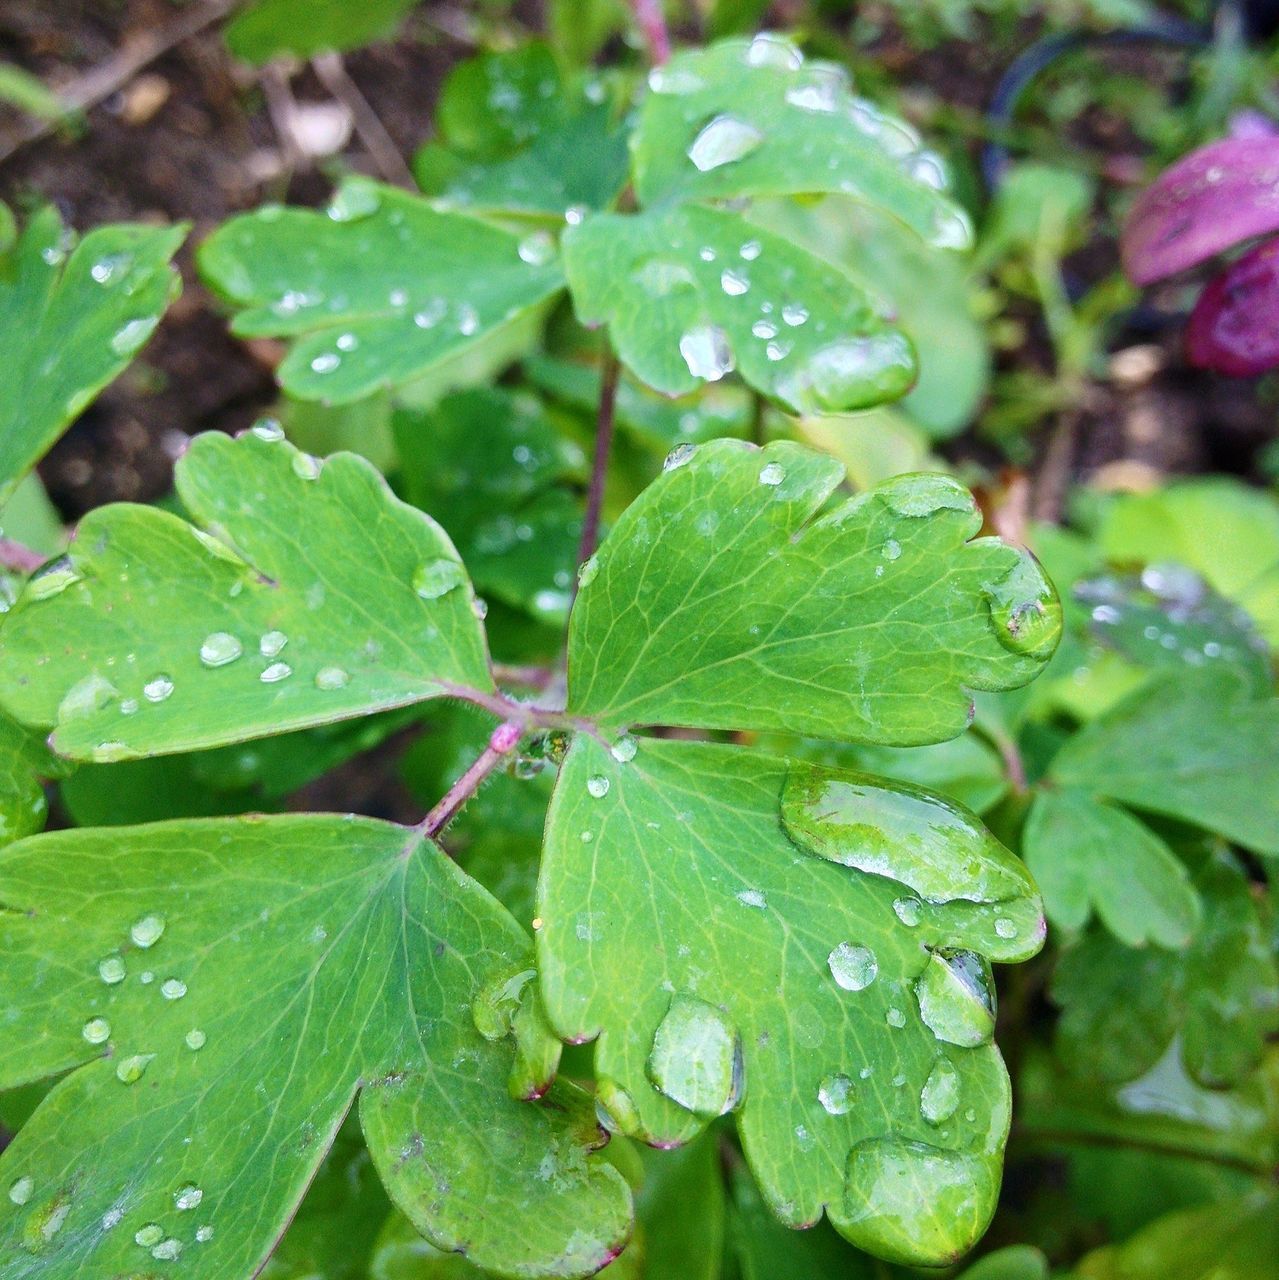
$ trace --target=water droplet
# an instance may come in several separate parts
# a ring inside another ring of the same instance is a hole
[[[275,443],[284,440],[285,432],[278,421],[271,419],[263,419],[251,427],[250,431],[252,435],[266,442]]]
[[[995,1019],[993,985],[986,962],[978,954],[968,951],[956,951],[948,953],[933,952],[925,969],[914,985],[922,1019],[939,1041],[966,1047],[974,1047],[988,1042],[993,1034]]]
[[[736,366],[725,332],[716,325],[703,325],[690,330],[682,335],[679,341],[679,350],[691,374],[695,377],[711,382],[718,381]]]
[[[94,762],[103,763],[111,763],[138,758],[139,753],[120,740],[105,740],[91,747],[90,756]],[[121,710],[123,714],[130,714],[121,703]],[[132,710],[136,711],[137,707],[135,702]]]
[[[837,985],[847,991],[860,991],[872,983],[878,972],[878,964],[875,955],[869,948],[842,941],[829,953],[828,960],[830,971]]]
[[[413,318],[415,326],[422,329],[429,329],[435,327],[444,317],[447,313],[447,302],[442,298],[437,297],[431,300],[426,306],[415,313]]]
[[[463,584],[466,579],[465,569],[457,560],[439,558],[422,564],[415,572],[412,579],[413,589],[420,598],[431,600],[439,598]]]
[[[471,611],[476,618],[482,621],[487,617],[488,611],[488,604],[484,599],[477,597],[471,602]]]
[[[748,292],[750,286],[748,280],[739,273],[727,268],[721,274],[721,289],[727,296],[741,296]]]
[[[312,481],[317,480],[322,470],[320,460],[312,455],[304,452],[295,452],[291,459],[291,468],[294,474],[303,480]]]
[[[114,985],[124,980],[126,973],[126,966],[124,960],[119,955],[112,955],[101,960],[98,965],[99,976],[103,982],[109,985]]]
[[[29,600],[34,601],[44,600],[55,596],[82,579],[75,571],[69,557],[62,556],[37,569],[25,586],[23,595]]]
[[[764,340],[775,338],[778,331],[776,324],[767,320],[762,319],[755,321],[752,325],[751,331],[754,337]]]
[[[354,333],[346,332],[337,337],[335,344],[339,351],[348,352],[357,349],[359,345],[359,339]]]
[[[156,325],[156,319],[148,317],[134,319],[126,322],[113,336],[109,344],[114,354],[121,356],[129,356],[138,350],[152,333]]]
[[[133,264],[132,256],[125,253],[119,253],[106,256],[93,264],[90,269],[90,276],[94,282],[104,286],[110,286],[116,283],[126,274]]]
[[[327,209],[328,218],[337,222],[346,222],[359,220],[375,214],[381,206],[381,197],[375,186],[369,181],[356,179],[344,183],[333,196]]]
[[[262,683],[276,683],[287,679],[292,673],[292,668],[286,662],[274,662],[267,666],[260,674],[259,678]]]
[[[157,914],[150,914],[143,917],[130,927],[130,936],[134,944],[143,949],[149,949],[160,939],[165,929],[165,921],[163,917]]]
[[[818,1100],[825,1111],[832,1115],[842,1115],[849,1112],[853,1105],[853,1081],[846,1075],[838,1073],[825,1076],[820,1083],[818,1091]]]
[[[897,540],[889,538],[881,546],[881,555],[886,559],[890,561],[895,561],[900,557],[902,550],[901,544]]]
[[[193,1051],[197,1051],[203,1047],[207,1041],[207,1036],[203,1031],[197,1028],[194,1028],[188,1032],[184,1038],[184,1042],[189,1049]]]
[[[126,1084],[133,1084],[142,1077],[154,1055],[149,1053],[122,1058],[118,1063],[115,1072],[118,1080]]]
[[[740,1055],[735,1034],[720,1010],[696,997],[676,995],[657,1030],[648,1063],[648,1076],[662,1093],[690,1111],[705,1115],[720,1115],[731,1108],[740,1092]]]
[[[900,922],[907,927],[914,927],[919,924],[921,912],[921,904],[918,899],[910,898],[898,898],[893,901],[893,910]]]
[[[772,362],[778,362],[785,358],[793,350],[791,343],[779,341],[770,341],[765,348],[765,353],[768,360]]]
[[[180,1255],[182,1248],[181,1242],[173,1236],[156,1245],[151,1250],[151,1255],[154,1259],[164,1261],[172,1261],[177,1259]]]
[[[310,365],[311,370],[318,374],[328,374],[338,369],[341,363],[341,357],[335,353],[329,352],[318,355],[311,360]]]
[[[688,463],[693,457],[696,451],[696,446],[689,443],[683,443],[678,445],[668,453],[663,463],[663,472],[670,472]],[[579,574],[579,583],[581,583],[581,578]]]
[[[137,1244],[145,1248],[150,1248],[159,1243],[164,1237],[163,1229],[156,1223],[149,1223],[135,1232],[134,1239]]]
[[[344,669],[334,666],[327,666],[320,669],[314,677],[314,682],[317,688],[327,691],[341,689],[349,683],[350,676]]]
[[[286,634],[276,629],[265,633],[261,638],[259,644],[259,651],[262,656],[270,658],[276,657],[288,643],[288,638]]]
[[[735,895],[736,899],[744,905],[756,909],[766,909],[767,905],[766,895],[758,889],[748,889],[739,890]]]
[[[686,154],[699,171],[706,172],[739,160],[756,150],[763,143],[764,135],[753,126],[730,115],[722,114],[715,117],[701,129]]]
[[[34,1180],[29,1176],[24,1175],[15,1180],[9,1187],[9,1199],[16,1205],[25,1205],[30,1198],[34,1188]]]
[[[651,91],[658,94],[673,95],[685,95],[696,91],[704,87],[704,81],[692,72],[677,66],[666,66],[652,69],[648,77],[648,85]]]
[[[181,980],[176,978],[165,979],[161,985],[160,990],[163,997],[168,1000],[179,1000],[187,994],[187,984]]]
[[[960,1078],[957,1070],[947,1057],[941,1055],[935,1061],[921,1091],[920,1108],[923,1117],[929,1124],[940,1125],[950,1118],[958,1108],[960,1088]]]
[[[1028,555],[1019,555],[1011,569],[996,582],[984,584],[983,590],[996,636],[1005,648],[1018,655],[1049,656],[1055,648],[1061,631],[1061,607],[1036,563]]]
[[[865,404],[872,399],[876,401],[894,398],[913,383],[916,368],[913,350],[905,336],[895,331],[871,336],[843,339],[820,348],[808,361],[807,374],[813,398],[821,408],[838,411]]]
[[[598,574],[599,562],[597,555],[591,555],[578,569],[578,581],[579,589],[584,589],[591,583]],[[664,470],[670,469],[664,465]]]
[[[764,465],[759,474],[759,482],[767,486],[779,486],[785,477],[785,469],[778,462],[769,462]]]
[[[165,701],[172,693],[174,689],[174,683],[170,677],[161,673],[154,677],[143,686],[143,695],[149,702],[158,703]]]
[[[603,775],[596,774],[590,776],[587,780],[587,790],[591,796],[598,799],[606,796],[610,789],[610,780]]]
[[[475,308],[469,304],[463,303],[458,306],[458,331],[463,336],[472,336],[479,330],[481,322],[479,315]]]
[[[212,1239],[214,1234],[214,1228],[210,1225],[205,1224],[198,1228],[195,1234],[196,1242],[205,1243]]]
[[[803,55],[797,46],[789,39],[766,31],[755,36],[748,47],[745,60],[750,67],[767,67],[790,71],[798,70],[803,64]]]
[[[762,247],[760,241],[756,240],[749,240],[741,245],[739,252],[739,256],[746,261],[753,261],[759,258],[762,251]]]
[[[110,1025],[104,1018],[95,1017],[88,1020],[84,1025],[82,1029],[83,1038],[89,1043],[95,1045],[103,1043],[110,1037],[111,1030]]]
[[[33,1214],[24,1232],[28,1241],[36,1234],[44,1244],[48,1244],[62,1228],[70,1212],[71,1202],[68,1196],[60,1195],[56,1199]]]
[[[809,310],[801,304],[795,303],[788,303],[782,307],[782,318],[787,325],[794,327],[802,326],[809,318]]]
[[[223,666],[233,662],[241,656],[243,650],[240,640],[226,632],[216,632],[209,635],[201,646],[199,655],[202,663],[207,667],[214,668]]]
[[[628,763],[634,759],[638,750],[636,739],[628,735],[622,735],[611,748],[611,756],[620,763]]]
[[[188,1183],[177,1190],[174,1195],[174,1205],[180,1211],[186,1211],[196,1208],[201,1202],[203,1198],[203,1190],[194,1184]]]
[[[100,1221],[101,1229],[105,1232],[113,1229],[123,1218],[124,1214],[123,1209],[118,1206],[112,1206],[103,1215]]]
[[[518,253],[521,260],[530,265],[537,266],[545,265],[551,261],[555,253],[554,241],[548,232],[543,230],[532,233],[519,242]]]
[[[1013,921],[1006,918],[997,918],[994,923],[994,931],[1001,938],[1008,940],[1016,937],[1018,932],[1017,926]]]
[[[481,989],[474,998],[471,1009],[472,1020],[476,1028],[485,1039],[496,1042],[509,1035],[526,988],[536,975],[534,970],[528,967],[513,974],[505,974]]]
[[[833,113],[838,109],[841,89],[843,88],[841,77],[834,75],[822,75],[819,79],[807,84],[794,86],[785,92],[785,101],[789,104],[805,111],[816,113]]]
[[[142,985],[149,985],[153,983],[155,976],[153,971],[145,970],[139,974],[139,980]]]
[[[894,1006],[888,1009],[885,1016],[886,1024],[895,1029],[900,1029],[904,1027],[906,1023],[906,1017],[904,1012],[900,1009]]]

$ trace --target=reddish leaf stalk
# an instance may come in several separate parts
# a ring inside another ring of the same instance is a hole
[[[19,573],[31,573],[45,562],[47,557],[17,542],[7,539],[0,538],[0,567]]]
[[[509,720],[498,726],[493,732],[485,749],[429,812],[417,829],[430,839],[440,833],[478,790],[484,781],[517,746],[522,736],[524,727],[521,721]]]
[[[620,364],[610,351],[603,360],[593,465],[578,554],[578,564],[585,562],[594,552],[598,543],[600,520],[607,472],[615,424],[615,408]]]
[[[662,0],[631,0],[632,10],[648,47],[650,59],[654,66],[660,66],[669,60],[671,50],[670,42],[663,9]]]

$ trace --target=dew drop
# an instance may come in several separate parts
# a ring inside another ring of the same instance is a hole
[[[271,630],[262,635],[259,644],[259,652],[263,657],[274,658],[284,649],[288,642],[288,636],[281,631]]]
[[[869,948],[842,941],[828,954],[828,966],[836,984],[844,990],[859,991],[870,985],[878,974],[878,965],[875,955]]]
[[[232,663],[241,656],[243,649],[240,641],[231,634],[224,632],[216,632],[209,635],[201,646],[199,654],[201,662],[207,667],[216,668]]]
[[[792,87],[785,92],[785,100],[788,104],[809,112],[818,113],[833,113],[838,109],[840,81],[836,76],[826,76],[816,82]]]
[[[34,1188],[34,1182],[32,1178],[24,1175],[18,1178],[10,1185],[8,1195],[12,1203],[20,1206],[26,1204],[30,1198]]]
[[[906,1016],[902,1010],[894,1006],[889,1008],[886,1013],[885,1018],[888,1025],[896,1029],[900,1029],[904,1027],[906,1023]]]
[[[425,330],[435,327],[444,317],[447,312],[447,304],[443,298],[435,298],[423,308],[414,314],[413,319],[415,326]]]
[[[755,889],[742,889],[735,894],[736,899],[744,905],[756,909],[766,909],[767,905],[766,895],[762,891]]]
[[[899,921],[904,925],[912,928],[917,926],[920,920],[921,912],[921,904],[918,899],[902,897],[894,900],[893,909]]]
[[[776,337],[778,330],[777,325],[763,318],[754,322],[751,329],[753,336],[762,340],[768,340]]]
[[[134,1236],[135,1243],[145,1248],[151,1248],[165,1238],[163,1230],[158,1224],[150,1223],[139,1229]]]
[[[172,1261],[177,1259],[180,1255],[182,1247],[181,1242],[173,1236],[156,1245],[151,1250],[151,1255],[154,1259],[164,1261]]]
[[[987,963],[976,953],[962,950],[947,953],[933,952],[925,969],[916,981],[915,990],[922,1019],[938,1040],[965,1047],[974,1047],[988,1042],[993,1034],[995,1019],[995,1006],[993,986]]]
[[[264,419],[253,425],[250,429],[251,434],[261,440],[272,443],[282,441],[285,437],[285,433],[279,422],[272,419]]]
[[[116,740],[105,740],[91,747],[90,756],[94,762],[103,763],[111,763],[136,758],[139,754],[123,742]],[[129,714],[122,702],[121,707],[122,713]],[[132,710],[136,711],[137,707],[135,702]]]
[[[75,571],[69,557],[62,556],[37,570],[28,581],[24,589],[24,595],[29,600],[38,601],[54,597],[82,579]]]
[[[198,1228],[195,1234],[196,1242],[205,1243],[212,1239],[214,1234],[214,1228],[210,1225],[205,1224]]]
[[[668,453],[663,463],[663,472],[669,472],[675,470],[689,462],[693,457],[696,451],[696,446],[689,443],[683,443],[678,445]],[[585,585],[582,581],[579,574],[579,584]]]
[[[1008,940],[1016,937],[1018,932],[1016,924],[1012,920],[1005,918],[997,918],[994,923],[994,931],[1001,938]]]
[[[312,481],[317,480],[321,472],[321,464],[319,459],[310,454],[303,452],[296,452],[291,459],[291,468],[294,474],[303,480]]]
[[[597,576],[599,568],[598,555],[593,555],[580,565],[578,572],[578,584],[580,589],[588,586]],[[670,469],[665,463],[663,470]],[[666,462],[669,463],[669,456]]]
[[[113,336],[110,342],[111,349],[116,355],[123,356],[131,355],[139,349],[154,330],[156,321],[151,318],[136,318],[125,323]]]
[[[770,341],[765,348],[765,353],[768,360],[772,362],[778,362],[785,358],[792,351],[792,345],[786,342]]]
[[[853,1082],[847,1075],[837,1073],[825,1076],[820,1083],[818,1091],[818,1100],[825,1111],[832,1115],[843,1115],[848,1113],[853,1105]]]
[[[733,356],[726,335],[722,329],[714,325],[702,325],[694,328],[683,334],[679,341],[679,350],[692,376],[710,382],[718,381],[735,367]]]
[[[741,1067],[739,1050],[734,1032],[719,1009],[695,997],[676,995],[657,1030],[647,1066],[650,1079],[662,1093],[687,1109],[703,1115],[720,1115],[732,1107],[741,1090]]]
[[[603,775],[596,774],[589,777],[586,784],[589,794],[594,798],[600,799],[607,795],[610,789],[610,780]]]
[[[722,114],[715,117],[701,129],[686,154],[700,172],[707,172],[739,160],[755,151],[764,140],[764,135],[753,126],[728,114]]]
[[[110,1025],[104,1018],[95,1017],[88,1020],[84,1025],[82,1029],[83,1038],[90,1044],[97,1045],[105,1042],[110,1036],[111,1030]]]
[[[739,254],[742,259],[746,261],[754,261],[759,257],[762,251],[761,243],[757,240],[751,240],[742,244],[739,250]]]
[[[130,929],[130,936],[134,944],[143,949],[147,949],[153,946],[163,934],[165,929],[165,921],[163,917],[157,914],[150,914],[143,917],[133,924]]]
[[[792,71],[798,70],[803,64],[803,55],[797,46],[790,40],[778,35],[765,32],[755,36],[748,47],[745,60],[750,67],[768,67],[776,69]]]
[[[458,312],[458,331],[463,336],[472,336],[479,330],[481,322],[479,315],[475,308],[468,304],[464,303],[459,305]]]
[[[187,994],[187,984],[181,980],[176,978],[165,979],[161,985],[160,990],[163,997],[171,1001],[180,999]]]
[[[885,541],[880,548],[881,554],[884,558],[890,561],[894,561],[898,559],[902,552],[901,544],[897,540],[890,538]]]
[[[359,339],[354,333],[346,332],[337,337],[335,344],[339,351],[348,352],[355,350],[359,347]]]
[[[186,1211],[196,1208],[201,1202],[203,1198],[203,1191],[196,1184],[188,1183],[178,1189],[174,1195],[174,1205],[180,1211]]]
[[[194,1028],[188,1032],[184,1038],[184,1042],[189,1049],[193,1051],[197,1051],[203,1047],[207,1041],[207,1036],[203,1031],[197,1028]]]
[[[451,559],[439,558],[422,564],[415,572],[412,579],[413,589],[420,598],[430,600],[439,598],[463,584],[466,578],[465,570],[460,563]]]
[[[788,303],[782,307],[782,317],[785,323],[792,327],[802,326],[809,318],[809,310],[801,304],[795,303]]]
[[[326,691],[338,690],[346,686],[349,682],[350,676],[344,669],[334,666],[327,666],[320,669],[314,677],[314,682],[317,688]]]
[[[960,1077],[955,1067],[947,1057],[939,1056],[931,1068],[920,1095],[920,1108],[923,1118],[932,1125],[940,1125],[950,1118],[958,1109],[960,1086]]]
[[[614,759],[620,763],[628,763],[634,759],[638,750],[638,745],[635,739],[628,735],[622,735],[611,748],[610,752]]]
[[[550,262],[555,252],[554,241],[547,231],[537,231],[522,239],[518,246],[518,253],[521,260],[530,265],[541,266]]]
[[[310,369],[317,374],[328,374],[338,369],[341,363],[341,358],[337,353],[328,352],[316,356],[310,361]]]
[[[126,975],[126,966],[123,958],[117,955],[113,955],[103,958],[98,965],[98,970],[101,980],[108,985],[114,985],[123,981]]]
[[[727,296],[741,296],[748,292],[750,286],[748,280],[739,273],[727,268],[721,274],[721,289]]]
[[[169,676],[161,674],[155,676],[143,686],[143,695],[150,703],[159,703],[164,701],[173,693],[174,683]]]
[[[292,673],[292,668],[286,662],[274,662],[267,666],[261,673],[259,678],[262,683],[276,683],[288,678]]]
[[[131,1056],[120,1060],[116,1067],[115,1073],[118,1080],[126,1084],[133,1084],[142,1077],[154,1055],[149,1054]]]
[[[759,474],[759,482],[767,486],[778,486],[785,477],[785,469],[777,462],[769,462],[763,466]]]

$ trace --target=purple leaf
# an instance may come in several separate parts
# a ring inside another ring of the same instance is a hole
[[[1191,153],[1171,167],[1137,198],[1123,231],[1122,250],[1125,269],[1134,283],[1147,284],[1187,269],[1249,238],[1279,229],[1279,136],[1251,136],[1221,139]]]
[[[1279,365],[1279,239],[1273,239],[1256,246],[1213,279],[1203,291],[1188,321],[1186,341],[1189,358],[1196,365],[1235,377],[1253,377]]]

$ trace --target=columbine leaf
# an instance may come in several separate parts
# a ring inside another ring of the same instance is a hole
[[[767,729],[898,746],[937,741],[962,733],[971,711],[967,689],[1009,688],[1029,681],[1052,653],[1060,628],[1060,607],[1030,556],[990,537],[970,540],[982,524],[968,491],[941,475],[903,476],[813,519],[839,484],[843,468],[827,457],[784,442],[760,451],[734,441],[719,441],[683,455],[623,513],[597,556],[585,567],[570,630],[570,709],[612,725],[655,723],[729,729]]]
[[[916,364],[909,340],[881,316],[877,303],[861,287],[803,249],[745,222],[735,214],[693,206],[674,206],[634,215],[598,214],[567,230],[563,243],[565,267],[579,320],[588,325],[608,323],[610,338],[620,357],[641,380],[669,395],[683,395],[736,369],[749,384],[797,412],[829,412],[861,407],[900,397],[915,380]]]
[[[1132,948],[1152,943],[1172,949],[1187,944],[1200,919],[1200,903],[1186,869],[1167,845],[1143,824],[1121,810],[1078,790],[1042,791],[1036,798],[1024,834],[1024,857],[1042,891],[1048,917],[1057,927],[1081,929],[1095,910],[1107,929],[1120,941]]]
[[[48,806],[40,779],[54,772],[53,759],[41,736],[26,729],[0,712],[0,846],[42,829],[47,815]]]
[[[1262,854],[1279,855],[1279,699],[1268,697],[1255,702],[1228,673],[1188,672],[1157,676],[1071,738],[1053,760],[1052,777],[1060,784],[1083,788],[1139,809],[1176,818],[1214,832]]]
[[[1123,229],[1122,248],[1125,270],[1137,284],[1147,284],[1192,267],[1252,237],[1279,229],[1279,212],[1273,199],[1274,170],[1279,156],[1279,138],[1266,137],[1221,139],[1193,151],[1169,168],[1136,200]]]
[[[120,373],[151,334],[181,284],[169,262],[186,235],[186,226],[160,228],[129,224],[103,226],[87,234],[75,248],[55,209],[48,207],[35,215],[14,247],[0,254],[0,330],[6,334],[6,356],[0,376],[0,503],[75,417]]]
[[[203,276],[241,310],[231,324],[239,335],[297,338],[278,371],[281,386],[298,397],[346,404],[380,388],[410,383],[474,344],[519,321],[563,286],[552,247],[540,239],[532,242],[463,214],[435,211],[424,199],[362,179],[351,179],[339,190],[328,212],[270,206],[227,222],[202,245],[198,258]]]
[[[946,178],[939,157],[922,149],[915,130],[851,93],[844,69],[826,62],[806,64],[799,50],[787,39],[764,33],[753,40],[727,39],[706,49],[682,52],[651,74],[633,144],[634,183],[641,202],[829,192],[845,193],[885,209],[937,246],[962,247],[969,242],[969,227],[961,211],[942,192]]]
[[[1203,1084],[1217,1087],[1238,1081],[1260,1058],[1265,1036],[1279,1027],[1279,969],[1268,945],[1267,930],[1246,880],[1235,861],[1225,854],[1209,859],[1194,879],[1203,903],[1203,920],[1190,945],[1182,951],[1133,950],[1095,930],[1063,954],[1054,978],[1053,997],[1064,1008],[1057,1035],[1061,1056],[1076,1075],[1108,1081],[1131,1081],[1151,1068],[1175,1044],[1191,1075]]]
[[[391,34],[398,20],[418,0],[364,0],[354,6],[335,0],[256,0],[235,17],[226,30],[226,41],[235,55],[252,62],[263,63],[285,54],[306,58],[317,53],[354,49]]]
[[[625,183],[628,163],[625,133],[614,122],[615,113],[601,81],[591,80],[592,92],[581,82],[566,83],[547,45],[532,41],[507,51],[486,54],[456,66],[441,91],[437,122],[442,141],[429,144],[414,157],[415,174],[425,192],[459,205],[520,214],[539,213],[561,217],[569,207],[604,208],[612,202]]]
[[[477,1031],[481,1010],[497,1015],[513,978],[531,966],[526,937],[503,910],[436,849],[402,828],[366,819],[294,816],[193,822],[35,837],[0,854],[0,942],[7,961],[0,1085],[68,1072],[0,1159],[0,1251],[15,1279],[148,1273],[180,1255],[184,1275],[220,1280],[253,1275],[285,1225],[358,1092],[362,1127],[390,1195],[434,1243],[509,1275],[586,1274],[600,1266],[627,1235],[629,1196],[617,1171],[587,1155],[601,1138],[582,1096],[565,1091],[551,1108],[512,1101],[505,1088],[513,1051]],[[487,1034],[501,1033],[500,1020],[484,1018]]]
[[[994,1022],[985,957],[1014,960],[1034,954],[1043,939],[1038,900],[1024,868],[967,814],[930,794],[731,747],[650,739],[621,739],[611,748],[581,735],[563,764],[550,811],[539,894],[539,964],[547,1010],[557,1033],[571,1040],[595,1037],[599,1097],[622,1129],[661,1144],[686,1140],[716,1114],[741,1106],[739,1126],[747,1156],[773,1210],[791,1226],[811,1224],[825,1212],[848,1239],[885,1257],[931,1265],[957,1256],[978,1237],[993,1210],[1009,1107],[1007,1077],[990,1037]]]
[[[34,578],[0,630],[0,700],[25,723],[53,727],[55,749],[66,755],[103,761],[204,747],[333,721],[439,696],[459,684],[491,689],[484,638],[463,567],[447,537],[430,518],[395,499],[373,467],[353,454],[339,454],[322,464],[280,439],[278,429],[262,426],[235,440],[212,432],[197,439],[177,467],[177,490],[195,525],[153,508],[119,505],[98,508],[82,521],[69,555]]]

